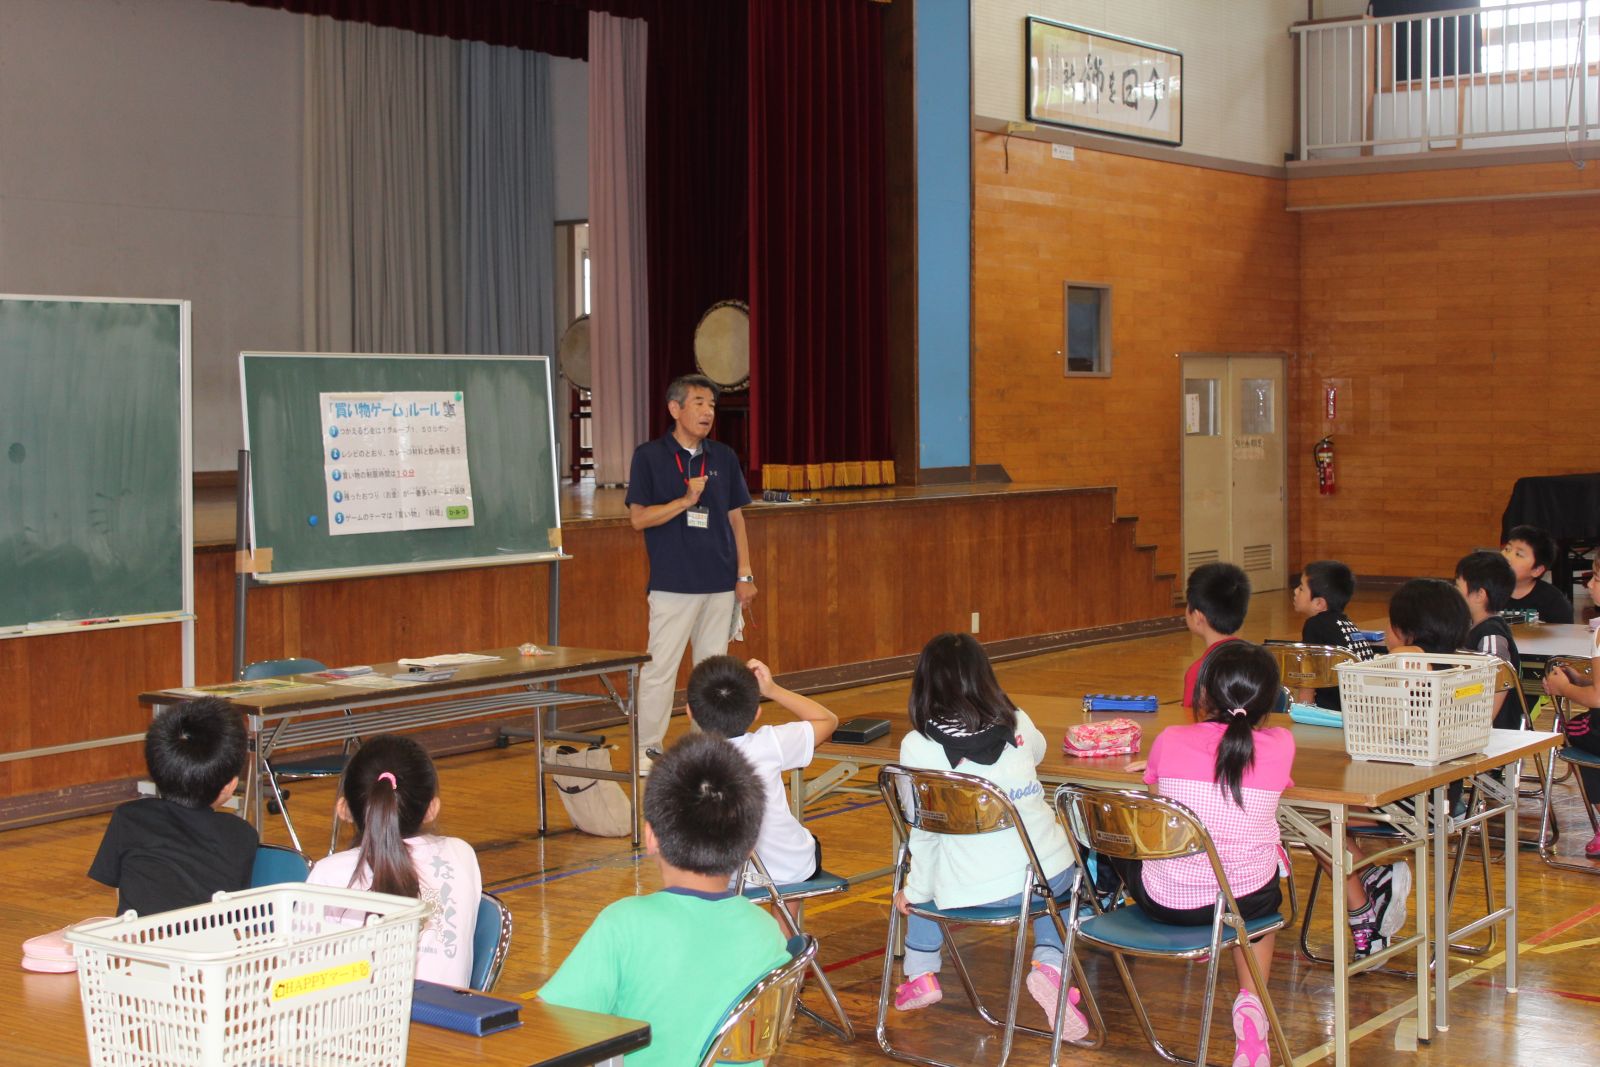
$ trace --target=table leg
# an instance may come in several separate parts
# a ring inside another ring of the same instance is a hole
[[[1521,779],[1522,760],[1518,759],[1506,772],[1506,781],[1511,789],[1504,816],[1505,834],[1503,852],[1505,867],[1504,878],[1506,915],[1506,992],[1513,995],[1518,989],[1518,981],[1517,880],[1520,846],[1518,820],[1518,784]]]
[[[538,820],[538,832],[541,837],[548,833],[544,759],[544,715],[542,709],[536,711],[533,717],[534,722],[533,737],[534,742],[536,807]]]
[[[1416,1015],[1417,1035],[1419,1042],[1431,1042],[1433,1034],[1432,1016],[1429,1003],[1430,959],[1430,944],[1427,934],[1430,918],[1430,905],[1435,914],[1439,909],[1430,896],[1430,881],[1435,885],[1444,885],[1437,877],[1430,878],[1428,863],[1430,841],[1427,834],[1429,807],[1429,795],[1425,792],[1414,798],[1413,806],[1419,818],[1424,847],[1419,857],[1414,851],[1412,857],[1416,860],[1415,882],[1416,918],[1418,940],[1415,964],[1417,978]]]
[[[1349,1030],[1350,1016],[1348,939],[1344,933],[1346,925],[1344,888],[1346,875],[1346,809],[1340,805],[1330,808],[1330,890],[1328,894],[1332,912],[1335,1051],[1335,1067],[1349,1067]]]
[[[1450,988],[1449,953],[1449,932],[1450,914],[1447,867],[1448,861],[1449,827],[1451,816],[1447,785],[1441,785],[1432,790],[1432,832],[1430,845],[1434,883],[1434,923],[1433,954],[1435,970],[1435,1028],[1442,1033],[1449,1029],[1448,1006]],[[1510,849],[1515,850],[1514,839]]]
[[[632,844],[636,849],[640,844],[641,782],[639,775],[636,694],[639,668],[636,664],[628,669],[627,690],[627,705],[624,711],[628,723],[630,763],[632,779],[631,797],[632,817]]]

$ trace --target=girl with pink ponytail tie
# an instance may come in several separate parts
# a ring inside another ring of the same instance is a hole
[[[357,847],[318,860],[307,881],[314,884],[369,890],[420,899],[431,906],[419,938],[417,978],[457,987],[467,987],[471,975],[473,941],[482,878],[473,848],[461,839],[424,833],[441,810],[436,770],[426,752],[412,739],[397,735],[379,735],[366,740],[346,767],[336,808],[338,818],[357,827]],[[361,915],[350,915],[351,925],[360,925]]]

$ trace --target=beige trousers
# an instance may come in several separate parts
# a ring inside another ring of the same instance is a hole
[[[652,660],[641,668],[638,698],[636,745],[641,749],[659,745],[667,730],[679,667],[686,649],[692,642],[694,663],[727,652],[736,598],[732,590],[724,593],[689,594],[654,591],[649,592],[649,652]]]

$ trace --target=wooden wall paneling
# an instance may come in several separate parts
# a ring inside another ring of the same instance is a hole
[[[1003,464],[1017,483],[1118,486],[1118,508],[1140,518],[1139,539],[1159,546],[1157,569],[1176,572],[1181,554],[1178,351],[1296,351],[1299,237],[1295,217],[1284,211],[1284,181],[1078,149],[1074,161],[1054,160],[1047,143],[1012,138],[1007,171],[1002,136],[980,132],[974,134],[974,462]],[[1071,280],[1112,285],[1113,373],[1109,379],[1066,379],[1062,372],[1062,283]]]
[[[1295,383],[1298,410],[1291,446],[1297,464],[1320,435],[1332,431],[1337,448],[1338,494],[1324,497],[1309,488],[1291,501],[1292,551],[1297,562],[1336,555],[1360,573],[1388,575],[1448,574],[1463,553],[1498,541],[1499,519],[1514,480],[1520,476],[1596,470],[1600,465],[1582,427],[1593,419],[1590,393],[1600,320],[1592,282],[1600,273],[1600,197],[1360,208],[1302,213],[1301,332],[1305,358]],[[1373,176],[1366,184],[1372,196],[1448,196],[1483,177],[1468,170]],[[1495,167],[1497,190],[1538,190],[1553,178],[1547,167]],[[1320,388],[1327,379],[1347,381],[1335,422],[1323,419]],[[1570,181],[1592,182],[1594,175],[1565,166]]]

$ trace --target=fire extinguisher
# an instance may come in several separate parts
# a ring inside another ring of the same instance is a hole
[[[1336,493],[1336,488],[1334,460],[1335,456],[1334,445],[1331,436],[1324,436],[1314,445],[1313,454],[1317,474],[1319,493],[1324,496]]]

